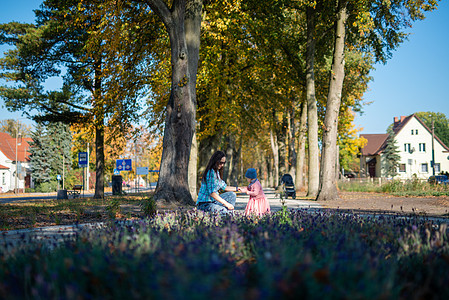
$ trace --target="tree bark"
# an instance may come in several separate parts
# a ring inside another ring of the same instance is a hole
[[[295,112],[294,108],[295,102],[293,101],[288,114],[289,121],[288,142],[289,151],[288,158],[288,163],[289,167],[288,172],[290,173],[293,178],[293,180],[295,180],[297,171],[296,169],[297,165],[297,155],[295,147],[296,134],[295,117]]]
[[[198,143],[196,137],[196,132],[194,132],[189,159],[188,175],[188,179],[189,189],[193,200],[197,200],[197,175],[198,153]]]
[[[161,161],[159,178],[154,196],[155,201],[177,202],[193,206],[194,202],[190,193],[188,175],[189,158],[193,136],[195,131],[196,115],[196,79],[199,54],[202,0],[184,0],[174,1],[170,10],[163,0],[145,0],[151,8],[162,20],[170,37],[172,73],[171,81],[172,81],[170,97],[167,105],[163,143],[163,149]]]
[[[316,42],[315,39],[315,9],[308,7],[307,10],[307,38],[306,61],[306,86],[308,122],[308,190],[307,197],[317,197],[319,186],[319,158],[318,135],[318,113],[315,92],[314,63],[315,47]]]
[[[94,199],[102,199],[104,196],[104,162],[105,158],[104,151],[104,126],[97,125],[95,129],[95,138],[96,160],[96,177],[95,190]]]
[[[96,162],[96,177],[94,199],[102,199],[104,196],[104,168],[105,164],[104,162],[105,158],[104,149],[104,114],[105,114],[103,102],[101,98],[102,97],[101,88],[102,64],[101,59],[97,59],[94,64],[95,71],[94,80],[94,88],[93,95],[95,111],[95,140]]]
[[[274,185],[275,189],[279,184],[279,150],[278,146],[277,137],[274,133],[273,135],[273,131],[271,128],[270,133],[270,141],[274,159],[274,176],[273,174]]]
[[[307,102],[303,101],[301,105],[301,110],[299,130],[297,158],[296,165],[296,172],[295,185],[296,189],[301,190],[304,188],[304,171],[305,149],[305,140],[307,128]]]
[[[338,198],[338,193],[336,185],[336,162],[337,140],[338,118],[341,101],[342,88],[345,74],[344,70],[345,64],[344,58],[345,42],[345,26],[347,18],[346,1],[339,1],[337,17],[335,27],[335,40],[332,66],[331,70],[328,96],[324,123],[323,146],[322,161],[321,159],[320,188],[317,200],[329,200]]]

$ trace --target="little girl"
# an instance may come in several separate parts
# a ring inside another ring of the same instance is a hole
[[[261,184],[257,178],[257,171],[253,168],[249,168],[245,174],[245,176],[248,180],[249,184],[246,190],[246,194],[250,196],[248,203],[245,210],[245,214],[248,215],[255,214],[260,216],[265,213],[270,213],[270,206],[266,198],[262,188]]]

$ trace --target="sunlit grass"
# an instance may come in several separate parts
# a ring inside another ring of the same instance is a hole
[[[387,193],[399,196],[449,196],[449,185],[439,184],[431,184],[424,181],[416,180],[408,180],[404,181],[396,180],[385,181],[381,183],[375,180],[359,180],[355,179],[348,181],[339,181],[338,186],[341,191],[356,192],[368,192]]]
[[[138,194],[114,196],[109,196],[102,199],[95,199],[91,197],[70,199],[52,200],[43,199],[39,200],[18,200],[10,203],[0,204],[0,230],[6,230],[27,228],[39,226],[57,225],[71,223],[76,223],[82,220],[91,221],[101,221],[106,218],[105,214],[109,213],[108,218],[114,218],[117,216],[124,218],[136,216],[140,211],[139,205],[144,198],[152,197],[152,193],[142,193]],[[114,207],[114,209],[108,211],[109,207]],[[110,206],[112,202],[116,206]]]

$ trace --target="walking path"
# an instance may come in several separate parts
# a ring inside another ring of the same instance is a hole
[[[290,209],[318,209],[323,207],[315,201],[302,200],[298,200],[290,198],[284,200],[284,204]],[[272,211],[279,211],[282,207],[281,198],[280,200],[279,194],[277,194],[273,188],[264,188],[264,192],[266,197],[269,202]],[[235,207],[235,211],[244,211],[250,196],[241,193],[237,195],[237,199]]]

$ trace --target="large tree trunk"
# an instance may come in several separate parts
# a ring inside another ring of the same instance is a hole
[[[299,130],[297,158],[296,165],[296,172],[295,185],[296,189],[301,190],[304,188],[304,172],[305,150],[305,140],[307,128],[307,102],[303,101],[301,105],[301,110]]]
[[[337,18],[335,26],[335,41],[332,66],[331,70],[329,88],[329,93],[327,101],[325,118],[324,122],[323,149],[321,164],[320,183],[320,189],[317,200],[328,200],[338,198],[338,193],[336,185],[336,162],[338,118],[341,101],[341,97],[344,77],[345,76],[344,69],[345,63],[344,59],[345,25],[347,19],[346,2],[340,0]]]
[[[319,158],[318,135],[318,113],[315,92],[314,63],[315,47],[315,9],[308,7],[307,10],[307,39],[306,62],[306,91],[308,107],[307,111],[308,113],[308,190],[307,196],[312,197],[317,197],[319,186]]]
[[[202,5],[202,0],[184,0],[174,1],[170,10],[163,0],[146,0],[151,9],[161,18],[169,35],[171,48],[172,80],[171,92],[166,111],[165,127],[159,179],[154,196],[155,200],[175,201],[181,203],[191,205],[195,204],[189,190],[188,174],[189,158],[196,120],[196,96],[195,87],[199,55],[201,15]]]

